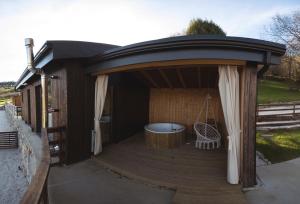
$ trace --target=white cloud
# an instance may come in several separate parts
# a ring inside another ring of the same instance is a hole
[[[26,63],[26,58],[24,44],[24,37],[33,37],[35,41],[35,52],[39,49],[46,40],[78,40],[99,42],[124,45],[142,41],[166,37],[183,30],[187,25],[191,18],[196,17],[211,19],[220,25],[226,31],[228,35],[238,35],[252,37],[259,37],[259,31],[260,27],[269,21],[270,17],[279,12],[288,12],[297,7],[292,5],[280,5],[284,3],[266,4],[265,7],[257,3],[246,3],[238,1],[234,2],[205,0],[201,1],[161,1],[157,0],[153,1],[132,0],[122,1],[111,0],[109,1],[89,0],[63,1],[59,0],[47,1],[28,0],[26,1],[5,1],[0,1],[0,25],[1,31],[0,42],[1,46],[0,53],[0,81],[7,80],[16,80],[24,70]]]

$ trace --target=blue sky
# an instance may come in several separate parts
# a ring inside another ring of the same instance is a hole
[[[46,40],[76,40],[100,42],[123,45],[171,36],[184,30],[192,18],[200,18],[212,20],[221,26],[227,35],[266,39],[267,38],[264,34],[264,27],[271,23],[272,16],[279,14],[287,14],[300,8],[300,1],[290,0],[259,0],[251,1],[181,0],[147,0],[110,0],[106,1],[102,0],[54,0],[50,1],[36,0],[0,0],[0,21],[1,35],[0,42],[1,46],[0,53],[0,81],[9,80],[17,80],[25,68],[26,64],[26,55],[24,45],[24,38],[31,37],[35,40],[35,52],[39,49]]]

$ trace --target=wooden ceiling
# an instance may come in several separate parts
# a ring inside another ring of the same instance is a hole
[[[161,68],[157,68],[147,69],[136,71],[131,72],[137,79],[141,81],[147,86],[151,88],[217,88],[218,78],[218,70],[217,66],[203,67],[183,67]]]

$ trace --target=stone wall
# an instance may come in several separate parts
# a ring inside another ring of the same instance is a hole
[[[35,173],[37,168],[38,167],[41,160],[42,148],[42,142],[40,136],[34,132],[32,132],[31,127],[26,124],[22,119],[20,116],[16,116],[13,105],[9,104],[4,107],[8,116],[10,123],[12,127],[13,128],[18,131],[19,143],[19,149],[21,152],[21,164],[22,162],[21,167],[29,183],[31,182],[31,180]]]

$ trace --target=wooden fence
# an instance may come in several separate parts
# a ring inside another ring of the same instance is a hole
[[[300,104],[299,102],[297,103],[283,103],[271,104],[263,105],[261,104],[257,106],[257,120],[258,122],[263,121],[285,120],[293,120],[300,119]]]
[[[12,131],[10,132],[0,132],[0,149],[17,148],[18,148],[18,132],[16,131]]]

